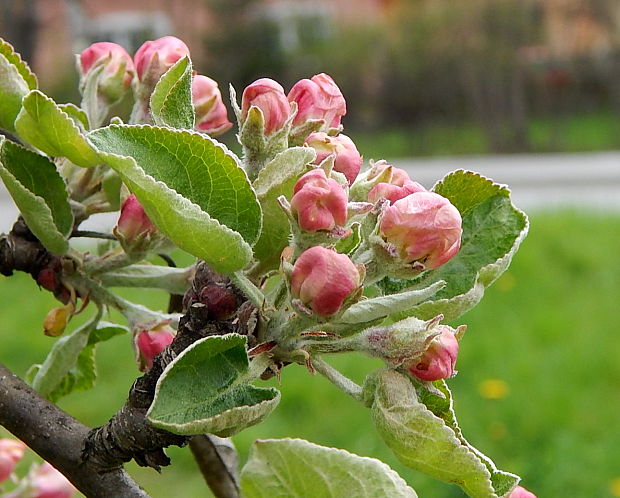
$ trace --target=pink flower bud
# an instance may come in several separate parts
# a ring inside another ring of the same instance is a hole
[[[242,105],[241,107],[242,119],[245,120],[251,106],[255,106],[261,110],[264,120],[264,134],[269,135],[275,131],[281,129],[288,118],[290,113],[290,105],[281,85],[272,79],[266,78],[262,78],[255,81],[245,88],[242,97]]]
[[[518,486],[510,493],[509,498],[536,498],[535,494],[520,486]]]
[[[74,487],[66,477],[47,462],[45,462],[29,475],[29,482],[32,493],[27,495],[33,498],[69,498],[73,496],[77,490]]]
[[[135,240],[140,237],[144,237],[156,231],[156,229],[148,217],[135,195],[131,194],[122,205],[118,222],[114,232],[126,241],[130,242]]]
[[[26,449],[26,445],[20,441],[12,439],[0,439],[0,484],[4,481],[8,479],[13,472],[17,464],[22,457]]]
[[[341,134],[335,137],[330,136],[323,132],[316,132],[307,137],[305,144],[315,149],[317,153],[315,164],[319,164],[330,155],[334,155],[334,170],[344,174],[350,184],[352,184],[361,169],[362,159],[360,154],[352,140],[345,135]]]
[[[134,61],[137,74],[141,82],[148,78],[155,82],[171,67],[180,59],[189,54],[189,49],[185,43],[179,39],[173,36],[166,36],[155,40],[145,42],[137,51],[134,56]]]
[[[303,79],[299,81],[293,86],[288,95],[288,101],[297,103],[298,109],[297,113],[293,121],[293,125],[300,125],[309,120],[323,120],[328,128],[339,128],[341,119],[346,113],[346,102],[340,90],[332,78],[325,73],[321,73],[312,77],[311,79]]]
[[[150,369],[152,367],[154,357],[163,351],[173,340],[175,336],[174,329],[167,325],[160,325],[151,330],[143,330],[137,335],[136,342],[139,354],[139,363],[143,371]]]
[[[401,186],[389,183],[379,183],[371,189],[368,195],[368,201],[374,204],[381,198],[387,199],[391,204],[413,193],[427,191],[424,187],[418,183],[408,180]]]
[[[121,72],[122,76],[121,84],[124,89],[128,89],[134,77],[135,71],[133,62],[130,56],[123,47],[117,44],[109,42],[99,42],[92,45],[80,53],[80,69],[83,76],[85,76],[94,68],[105,63],[105,68],[102,73],[109,78],[106,80],[116,79]]]
[[[380,232],[387,242],[393,245],[401,259],[409,263],[416,261],[421,262],[428,269],[437,268],[451,259],[459,251],[462,231],[460,213],[447,199],[433,192],[417,192],[395,202],[385,210],[380,222]]]
[[[227,110],[223,102],[221,94],[217,83],[212,79],[203,75],[195,75],[192,81],[192,97],[196,115],[196,129],[213,134],[223,133],[232,127],[232,123],[228,119]]]
[[[354,293],[361,283],[360,273],[348,256],[320,246],[315,246],[303,252],[294,264],[291,280],[291,294],[318,315],[323,317],[331,315],[339,311],[346,299]]]
[[[294,187],[294,194],[291,200],[292,211],[297,215],[298,223],[302,230],[310,231],[325,230],[331,230],[337,226],[343,226],[347,218],[347,196],[344,190],[335,180],[326,177],[325,171],[319,168],[304,174],[297,182]]]
[[[374,180],[388,172],[389,180],[387,183],[402,187],[407,182],[411,180],[408,174],[405,170],[393,166],[382,160],[375,163],[369,172],[367,179],[370,181]]]
[[[453,377],[455,373],[454,369],[458,354],[459,347],[458,342],[454,334],[449,327],[439,325],[435,328],[441,334],[433,338],[428,348],[421,358],[409,365],[408,369],[411,374],[423,380],[432,381]]]

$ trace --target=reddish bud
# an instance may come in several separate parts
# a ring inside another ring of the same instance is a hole
[[[331,230],[337,226],[343,226],[347,218],[347,196],[343,188],[335,180],[326,177],[325,171],[319,168],[304,174],[297,182],[294,187],[294,194],[291,200],[291,209],[297,216],[298,223],[302,230],[310,231],[323,230]]]
[[[4,481],[8,479],[13,472],[17,464],[22,457],[26,449],[26,445],[20,441],[12,439],[0,439],[0,484]]]
[[[305,144],[315,149],[317,153],[315,164],[319,164],[329,156],[334,154],[334,170],[344,174],[350,184],[352,184],[361,169],[362,162],[362,158],[353,141],[345,135],[341,134],[335,137],[330,136],[323,132],[313,133],[306,139]]]
[[[134,65],[131,57],[124,48],[117,44],[109,42],[99,42],[92,45],[80,53],[80,69],[83,76],[86,76],[92,69],[105,64],[103,86],[107,83],[116,86],[120,84],[121,88],[115,89],[119,93],[129,88],[134,77],[135,73]]]
[[[318,315],[323,317],[331,315],[339,311],[345,301],[361,284],[361,279],[359,271],[347,255],[319,246],[315,246],[303,252],[294,264],[291,280],[291,294]]]
[[[269,135],[275,131],[280,130],[288,118],[290,113],[290,105],[281,85],[272,79],[266,78],[262,78],[255,81],[245,88],[242,97],[241,115],[243,120],[245,120],[251,106],[255,106],[261,110],[264,121],[264,131],[265,135]]]
[[[71,498],[77,491],[67,478],[50,464],[45,462],[34,470],[28,477],[30,494],[26,495],[33,498]]]
[[[408,174],[405,170],[393,166],[382,160],[375,163],[368,173],[367,180],[371,181],[387,174],[387,183],[402,187],[407,182],[411,180]]]
[[[458,342],[452,330],[448,327],[439,325],[435,329],[441,333],[433,339],[421,359],[415,361],[407,367],[411,374],[423,380],[432,381],[453,377],[455,373],[454,369],[458,354],[459,347]]]
[[[192,97],[196,115],[196,129],[212,134],[219,134],[224,132],[231,128],[232,124],[228,119],[227,110],[223,102],[221,94],[217,83],[212,79],[203,75],[195,75],[192,81]]]
[[[340,90],[332,78],[325,73],[321,73],[312,77],[311,79],[303,79],[299,81],[293,86],[288,95],[288,101],[297,103],[297,113],[293,121],[293,125],[300,125],[309,120],[323,120],[328,128],[339,128],[341,119],[346,113],[346,102]]]
[[[217,320],[225,320],[231,317],[239,307],[239,302],[234,292],[229,288],[214,283],[205,285],[201,290],[199,296],[199,301],[207,306],[208,313],[208,317]]]
[[[509,498],[536,498],[535,494],[520,486],[518,486],[510,493]]]
[[[380,232],[387,242],[395,247],[401,259],[407,262],[419,261],[428,269],[436,268],[450,260],[459,251],[462,231],[460,213],[447,199],[433,192],[417,192],[395,202],[385,210],[380,222]]]
[[[145,42],[137,51],[134,56],[134,61],[137,74],[141,82],[147,78],[155,82],[171,67],[180,59],[189,54],[189,49],[185,43],[179,39],[173,36],[167,36],[151,41]]]
[[[368,195],[368,201],[374,204],[381,198],[387,199],[391,204],[413,193],[427,191],[423,186],[416,182],[410,181],[406,181],[404,185],[400,186],[389,183],[379,183],[371,189]]]
[[[174,329],[167,325],[160,325],[150,330],[144,330],[139,332],[136,338],[136,344],[139,355],[140,370],[144,371],[152,367],[154,357],[160,353],[173,341],[175,334]]]
[[[53,269],[48,267],[41,270],[37,277],[37,282],[40,286],[49,291],[54,292],[57,288],[59,284],[57,272]]]
[[[156,231],[156,229],[148,217],[135,195],[131,194],[122,205],[118,222],[114,232],[126,241],[130,242],[135,240],[139,237],[144,237]]]

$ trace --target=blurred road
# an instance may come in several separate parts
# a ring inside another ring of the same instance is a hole
[[[412,179],[429,188],[439,179],[449,172],[456,169],[465,169],[478,172],[496,181],[510,186],[514,202],[518,207],[529,210],[575,206],[591,209],[620,211],[620,151],[613,152],[535,155],[523,154],[499,156],[399,159],[391,161],[393,165],[407,170]],[[0,184],[0,233],[9,230],[17,215],[17,211],[4,186]],[[114,224],[117,217],[113,213],[94,217],[85,224],[84,229],[110,229]]]

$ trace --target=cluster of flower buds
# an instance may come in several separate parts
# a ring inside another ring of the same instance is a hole
[[[149,329],[139,329],[134,331],[135,350],[138,364],[141,371],[149,370],[153,364],[153,359],[167,347],[174,340],[175,334],[175,330],[167,324],[160,324]]]
[[[0,439],[0,484],[8,479],[14,471],[17,464],[22,458],[27,447],[20,441],[12,439]]]
[[[354,182],[362,166],[362,158],[358,150],[353,142],[348,136],[341,134],[334,136],[330,136],[324,132],[315,132],[307,137],[304,144],[313,148],[317,154],[315,164],[319,165],[328,158],[333,158],[333,169],[338,172],[343,174],[350,185]]]
[[[363,271],[353,263],[347,255],[338,253],[334,250],[320,246],[314,246],[302,253],[295,261],[290,278],[290,288],[293,304],[297,310],[308,315],[312,313],[321,318],[329,317],[334,315],[356,300],[361,296],[363,277]]]

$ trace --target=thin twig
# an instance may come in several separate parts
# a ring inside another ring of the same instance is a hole
[[[236,451],[230,440],[224,439],[209,435],[199,435],[193,437],[190,441],[189,445],[200,470],[213,493],[216,498],[238,498],[240,495],[238,480],[238,459]]]
[[[85,238],[93,238],[109,240],[117,240],[117,238],[112,234],[99,232],[95,231],[81,230],[74,230],[71,234],[72,237]]]

